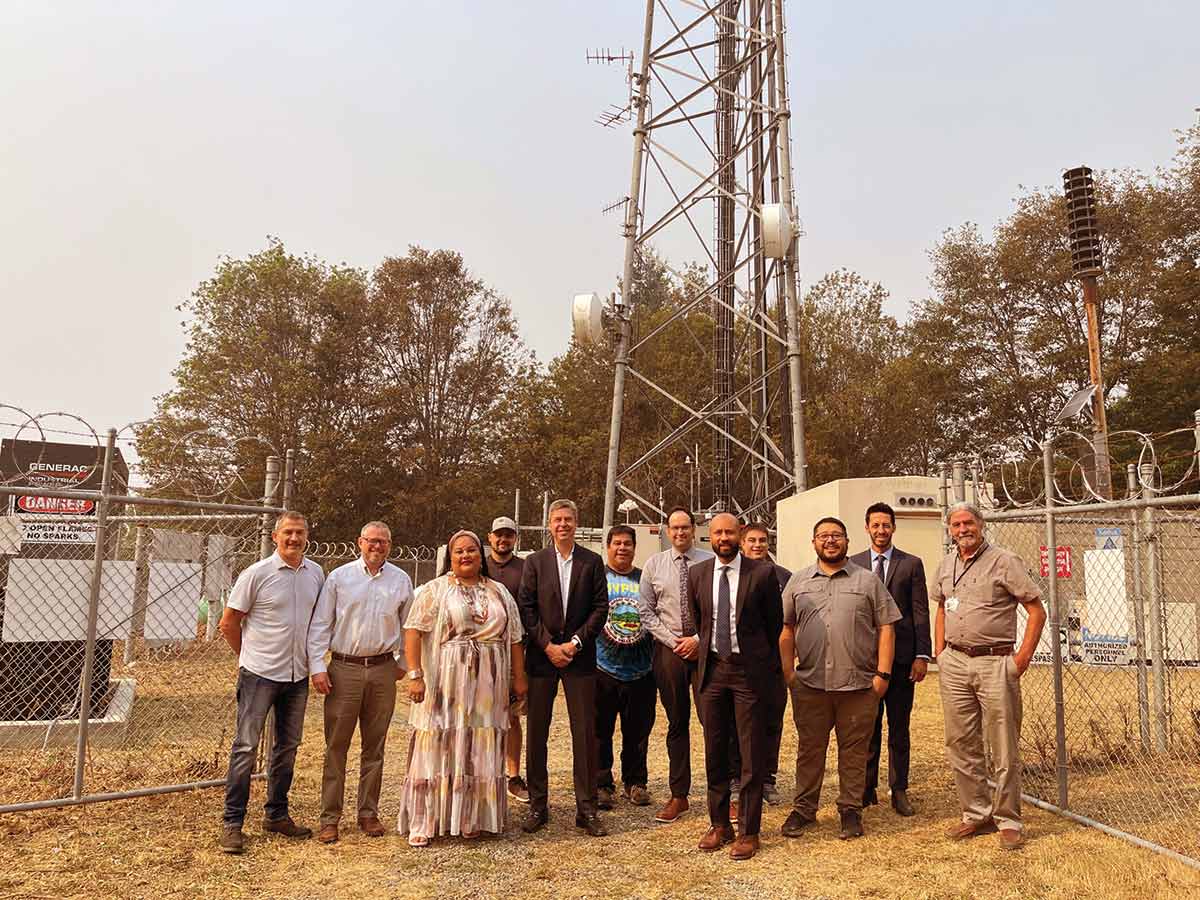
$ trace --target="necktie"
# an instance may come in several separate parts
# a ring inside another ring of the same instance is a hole
[[[732,655],[732,647],[730,623],[730,588],[728,574],[729,566],[722,566],[718,593],[718,603],[716,629],[717,652],[719,658],[726,659]]]
[[[874,572],[881,582],[886,584],[884,567],[885,557],[881,554],[876,557],[876,562]]]
[[[681,637],[693,637],[697,632],[691,612],[688,583],[688,561],[686,556],[680,556],[678,565],[679,583]]]

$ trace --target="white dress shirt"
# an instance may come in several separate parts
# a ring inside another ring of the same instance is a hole
[[[730,623],[731,647],[733,653],[740,653],[736,624],[736,613],[740,568],[742,557],[740,551],[730,563],[724,563],[719,557],[714,560],[714,569],[712,587],[712,611],[713,623],[711,643],[711,650],[717,652],[717,630],[716,626],[719,607],[719,595],[722,567],[729,566],[727,576],[730,593],[730,607],[729,611]]]
[[[326,672],[325,653],[331,651],[344,655],[364,657],[392,652],[402,667],[407,669],[403,653],[403,624],[413,597],[413,587],[408,573],[386,561],[377,573],[372,574],[360,558],[333,570],[325,582],[314,612],[307,639],[309,667],[313,674]]]
[[[564,618],[565,619],[568,602],[568,595],[572,571],[573,558],[575,547],[573,543],[570,553],[564,558],[556,547],[555,552],[558,570]]]
[[[247,614],[242,624],[242,641],[238,665],[256,675],[276,682],[294,682],[306,679],[309,674],[307,644],[308,625],[324,581],[324,574],[317,564],[304,558],[296,569],[288,565],[277,552],[249,566],[241,572],[231,592],[227,607]]]

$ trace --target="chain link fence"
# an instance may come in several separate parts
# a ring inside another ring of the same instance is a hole
[[[264,555],[264,529],[281,509],[269,499],[258,505],[136,496],[127,489],[128,474],[111,431],[107,447],[100,447],[99,463],[53,462],[45,447],[13,466],[13,444],[6,440],[2,450],[9,470],[0,469],[0,812],[222,784],[235,723],[237,662],[216,627],[229,592],[240,570]],[[267,498],[280,494],[279,461],[272,459],[275,478]],[[96,455],[97,447],[80,447],[81,452]]]
[[[409,576],[415,588],[435,578],[438,561],[438,548],[421,545],[393,545],[388,558],[389,562],[405,571]],[[359,558],[360,554],[354,541],[310,542],[305,554],[307,558],[320,564],[327,574],[339,566]]]
[[[1042,589],[1049,618],[1033,662],[1022,681],[1024,708],[1022,739],[1023,781],[1026,794],[1056,811],[1184,858],[1200,867],[1200,494],[1177,492],[1181,486],[1191,487],[1200,470],[1189,469],[1170,496],[1162,496],[1161,469],[1129,466],[1127,497],[1114,501],[1091,495],[1076,503],[1055,482],[1066,466],[1052,441],[1046,444],[1042,473],[1054,502],[1045,504],[1045,494],[1013,509],[988,508],[987,492],[982,490],[988,540],[1019,554]],[[966,495],[962,481],[946,492],[949,500]],[[1024,610],[1018,611],[1018,645],[1024,636]],[[993,488],[998,481],[977,475],[976,482]]]

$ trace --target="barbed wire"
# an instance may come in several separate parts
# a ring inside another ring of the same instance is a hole
[[[1076,506],[1146,493],[1171,494],[1200,478],[1200,438],[1194,425],[1160,432],[1144,432],[1134,429],[1123,429],[1107,434],[1109,470],[1115,476],[1111,498],[1097,485],[1095,436],[1070,429],[1060,431],[1050,437],[1053,463],[1050,482],[1054,504],[1061,506]],[[977,452],[959,460],[968,476],[980,486],[981,502],[994,509],[1019,509],[1043,507],[1046,502],[1046,482],[1043,470],[1042,446],[1029,441],[1029,453],[1007,448],[991,456],[986,452]]]
[[[125,486],[132,492],[162,496],[178,495],[185,499],[203,501],[225,499],[254,505],[263,501],[261,488],[247,480],[243,460],[282,455],[270,441],[259,435],[232,437],[215,428],[193,429],[177,436],[164,430],[160,421],[143,419],[130,422],[116,430],[116,443],[132,449],[134,459],[123,460],[130,475],[135,473],[147,483]],[[96,454],[91,466],[57,474],[54,480],[64,482],[63,487],[78,487],[92,481],[104,462],[105,442],[100,432],[82,417],[62,410],[34,414],[19,406],[0,401],[0,426],[13,429],[9,446],[11,461],[10,473],[0,477],[0,485],[14,485],[45,480],[45,473],[37,474],[52,442],[51,434],[88,438],[84,446],[95,447]],[[165,446],[167,450],[151,463],[140,459],[140,449],[148,442]],[[71,427],[54,427],[61,418],[77,424]],[[259,448],[257,453],[247,448]]]
[[[353,559],[360,554],[356,543],[352,541],[311,541],[304,554],[310,559]],[[420,545],[393,546],[388,557],[388,562],[415,562],[436,560],[439,548]]]

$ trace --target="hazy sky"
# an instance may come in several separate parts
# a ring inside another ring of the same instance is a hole
[[[602,217],[600,208],[627,192],[631,140],[627,129],[601,129],[592,119],[626,92],[620,70],[585,63],[589,47],[639,47],[644,7],[639,0],[592,2],[240,2],[68,3],[3,1],[0,16],[0,401],[38,412],[65,408],[104,428],[150,415],[154,396],[168,389],[184,343],[177,306],[223,255],[245,257],[277,235],[289,249],[368,268],[413,244],[460,251],[473,271],[511,299],[527,340],[545,360],[566,349],[572,293],[611,289],[624,252],[617,217]],[[928,251],[943,229],[970,219],[988,227],[1008,213],[1021,185],[1054,185],[1070,165],[1150,168],[1170,161],[1177,130],[1190,126],[1200,101],[1200,2],[801,2],[790,0],[788,14],[796,192],[805,231],[799,250],[804,283],[844,265],[886,285],[896,316],[928,291]]]

